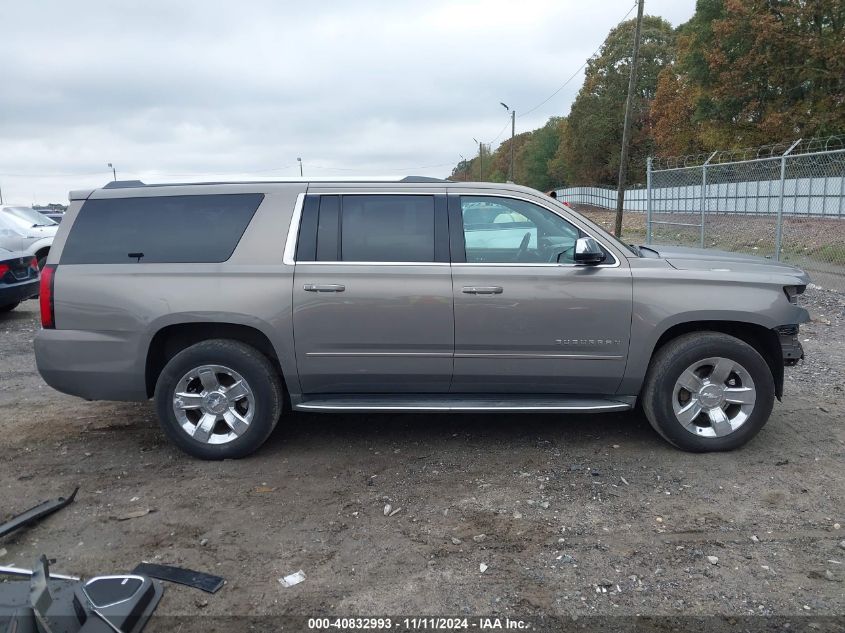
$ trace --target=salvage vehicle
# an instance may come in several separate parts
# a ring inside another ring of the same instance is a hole
[[[191,455],[208,459],[244,457],[259,448],[289,411],[504,411],[569,413],[628,411],[639,403],[654,429],[671,444],[688,451],[719,451],[741,447],[762,429],[783,389],[785,368],[803,357],[797,328],[810,317],[798,300],[810,279],[793,266],[741,254],[673,247],[626,245],[565,205],[533,189],[509,184],[451,182],[421,177],[388,179],[147,185],[137,181],[110,183],[101,189],[74,191],[41,278],[42,329],[35,339],[37,366],[46,383],[63,392],[89,399],[142,401],[153,397],[160,422],[169,439]]]
[[[44,265],[58,227],[58,223],[34,210],[24,207],[1,207],[0,212],[0,247],[15,251],[23,251],[34,256],[38,259],[40,268]]]
[[[36,257],[20,252],[13,252],[0,247],[0,313],[8,312],[14,309],[23,301],[38,296],[40,287],[38,263]]]

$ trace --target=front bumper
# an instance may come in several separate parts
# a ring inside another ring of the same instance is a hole
[[[39,294],[39,281],[36,277],[36,279],[14,284],[4,284],[0,285],[0,306],[15,304],[36,296]]]
[[[778,335],[782,352],[783,363],[786,367],[795,365],[804,358],[804,353],[803,348],[799,339],[799,324],[779,326],[775,330]]]

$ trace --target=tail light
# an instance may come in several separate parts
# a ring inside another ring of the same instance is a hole
[[[46,265],[41,271],[40,284],[40,291],[39,295],[42,327],[45,329],[55,329],[54,300],[54,279],[56,268],[56,264]]]
[[[38,260],[36,257],[32,257],[32,258],[29,265],[32,270],[38,271],[39,269]]]
[[[0,279],[1,279],[8,273],[10,269],[9,265],[4,263],[0,263]]]

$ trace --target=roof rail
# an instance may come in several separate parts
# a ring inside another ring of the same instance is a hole
[[[360,183],[377,182],[395,182],[412,184],[417,183],[444,183],[449,181],[440,178],[423,176],[408,176],[400,177],[329,177],[305,178],[300,177],[267,181],[234,181],[179,183],[165,183],[149,185],[139,180],[109,181],[102,189],[114,189],[148,187],[161,187],[185,185],[237,184],[268,183],[302,182],[306,183],[311,182],[317,183],[324,182],[356,182]]]
[[[407,183],[414,183],[437,182],[447,182],[443,179],[434,177],[420,176],[406,176],[400,180],[400,182]]]
[[[141,187],[145,186],[145,183],[139,180],[132,180],[118,181],[114,180],[116,181],[111,181],[102,188],[107,189],[128,188]]]

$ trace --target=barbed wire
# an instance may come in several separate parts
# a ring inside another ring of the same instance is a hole
[[[706,163],[710,165],[738,162],[779,158],[791,149],[788,156],[797,156],[822,152],[833,152],[842,151],[845,159],[845,134],[805,139],[788,141],[779,142],[756,147],[722,150],[667,157],[652,157],[652,169],[673,169],[699,167]]]

